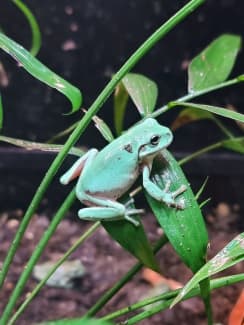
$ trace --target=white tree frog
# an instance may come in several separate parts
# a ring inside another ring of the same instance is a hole
[[[147,118],[133,127],[99,151],[95,149],[90,150],[75,162],[73,166],[60,178],[60,182],[65,185],[77,177],[79,177],[76,187],[76,194],[78,199],[88,207],[79,210],[78,214],[81,219],[90,220],[107,220],[125,219],[136,225],[139,223],[132,216],[143,210],[129,208],[130,201],[125,204],[116,201],[133,185],[140,173],[142,175],[144,188],[153,198],[175,208],[182,209],[184,208],[182,203],[176,202],[175,198],[185,190],[185,186],[182,186],[177,190],[171,193],[169,190],[170,184],[166,185],[164,190],[161,189],[150,180],[150,176],[153,160],[158,153],[168,146],[173,141],[173,136],[169,128],[161,125],[153,118]]]

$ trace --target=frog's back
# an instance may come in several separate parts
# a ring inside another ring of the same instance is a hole
[[[106,194],[106,197],[117,198],[124,194],[131,186],[135,181],[139,173],[138,158],[138,154],[136,146],[132,139],[127,140],[125,136],[118,138],[99,152],[91,164],[80,177],[79,184],[85,192],[102,194],[100,195]]]

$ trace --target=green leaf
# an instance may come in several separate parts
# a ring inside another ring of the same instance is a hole
[[[122,80],[123,84],[132,100],[136,106],[139,112],[143,116],[147,116],[151,114],[154,110],[158,94],[158,89],[156,83],[148,78],[142,75],[133,73],[128,73]]]
[[[223,117],[229,118],[237,121],[244,122],[244,114],[239,113],[231,110],[220,107],[207,105],[203,104],[194,103],[184,102],[170,102],[169,106],[171,107],[180,106],[207,111],[211,113],[219,115]]]
[[[114,136],[113,136],[112,132],[107,124],[101,119],[97,116],[95,114],[92,119],[94,122],[96,127],[105,139],[106,140],[109,142],[113,141],[114,140]]]
[[[3,110],[2,97],[0,93],[0,129],[2,129],[3,125]]]
[[[188,292],[198,285],[198,283],[207,278],[236,264],[239,262],[244,261],[244,233],[242,233],[236,237],[226,246],[212,259],[201,268],[184,287],[180,292],[173,302],[172,306],[179,302]]]
[[[186,179],[182,170],[178,163],[170,153],[165,149],[160,156],[155,159],[155,163],[153,167],[151,179],[158,186],[163,189],[165,188],[166,184],[170,182],[170,191],[177,191],[183,184],[186,188],[186,192],[180,194],[178,200],[184,201],[185,208],[182,210],[167,206],[145,193],[148,201],[154,213],[170,242],[185,264],[195,273],[205,263],[205,259],[208,242],[208,237],[201,211],[189,184],[188,180]]]
[[[27,150],[38,150],[48,152],[59,152],[63,149],[63,145],[54,144],[50,144],[37,142],[33,142],[20,139],[13,138],[4,136],[0,136],[0,141],[1,141],[12,144],[16,146],[25,148]],[[73,147],[69,152],[69,154],[74,155],[79,157],[86,153],[82,150],[78,148]]]
[[[146,266],[152,269],[157,272],[159,272],[159,267],[157,262],[155,258],[150,244],[148,240],[143,226],[139,218],[134,216],[132,217],[140,223],[136,226],[126,220],[121,220],[105,222],[103,220],[102,224],[103,226],[113,239],[117,241],[122,247],[128,251]],[[131,204],[130,207],[134,209],[134,205]]]
[[[209,119],[213,120],[214,118],[213,114],[209,112],[195,109],[196,108],[186,108],[180,112],[172,124],[171,128],[173,129],[171,130],[175,130],[189,123],[205,119]]]
[[[228,34],[224,34],[215,40],[197,56],[192,60],[189,66],[188,71],[188,75],[189,79],[188,84],[188,91],[191,92],[202,90],[209,87],[219,84],[227,79],[234,65],[236,58],[237,54],[241,47],[241,37],[234,35]]]
[[[240,137],[238,138],[233,138],[226,140],[222,141],[221,146],[222,144],[222,147],[235,151],[239,153],[244,154],[244,137]]]
[[[0,48],[1,48],[19,62],[20,62],[24,69],[37,79],[51,87],[56,89],[68,98],[72,104],[71,114],[79,109],[81,105],[82,97],[80,90],[72,85],[68,82],[56,74],[48,68],[33,56],[25,49],[20,45],[6,36],[0,32]]]
[[[76,319],[66,319],[54,321],[44,322],[36,324],[37,325],[112,325],[112,323],[105,321],[93,319],[82,319],[78,318]]]
[[[123,129],[123,125],[125,113],[128,101],[128,93],[125,88],[122,82],[120,82],[117,86],[114,93],[114,123],[117,136],[118,135],[120,135],[122,133]]]

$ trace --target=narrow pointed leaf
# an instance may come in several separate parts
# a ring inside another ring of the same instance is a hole
[[[114,123],[117,136],[118,135],[120,135],[122,133],[123,129],[123,125],[125,113],[128,101],[128,93],[125,88],[122,82],[120,82],[117,86],[114,93]]]
[[[222,141],[222,147],[232,150],[239,153],[244,154],[244,137],[239,137],[237,138],[233,138],[226,140]]]
[[[181,210],[171,207],[169,207],[162,203],[157,201],[146,193],[145,193],[148,201],[157,219],[164,231],[170,242],[184,263],[195,273],[205,263],[205,259],[208,242],[208,237],[201,211],[188,182],[180,166],[171,154],[165,150],[156,160],[153,169],[151,178],[160,188],[164,189],[167,183],[171,182],[170,191],[176,191],[180,186],[184,185],[187,189],[184,193],[180,194],[176,200],[184,201],[185,209]]]
[[[224,34],[215,40],[197,56],[192,60],[189,66],[188,71],[188,75],[189,79],[188,84],[188,91],[191,92],[198,91],[207,88],[225,81],[228,77],[234,65],[236,58],[241,46],[241,39],[239,36],[228,34]]]
[[[151,114],[154,110],[158,94],[158,89],[156,83],[148,78],[142,75],[133,73],[128,73],[122,80],[123,83],[129,95],[137,108],[139,112],[142,116],[147,116]]]
[[[236,264],[244,260],[244,233],[242,233],[236,237],[226,246],[212,259],[201,268],[184,287],[174,301],[173,300],[172,306],[179,302],[189,291],[198,285],[198,283],[207,278]]]
[[[209,177],[207,176],[204,181],[202,185],[198,191],[195,196],[196,200],[200,199],[199,198],[202,194],[206,187]]]
[[[93,116],[93,118],[92,118],[94,122],[96,127],[104,138],[109,142],[113,141],[114,139],[114,137],[111,130],[107,124],[101,119],[97,116]]]
[[[199,120],[208,119],[213,120],[214,118],[213,114],[207,111],[199,110],[198,110],[194,108],[186,108],[180,112],[172,124],[171,129],[174,130],[175,130],[189,123],[194,122]]]
[[[150,244],[147,238],[143,225],[138,217],[133,216],[133,218],[139,222],[139,226],[136,226],[126,220],[122,220],[106,222],[102,222],[103,226],[113,239],[117,241],[122,247],[128,251],[146,266],[154,270],[155,271],[159,272],[159,267],[157,262],[155,258]],[[132,204],[130,208],[134,208]]]
[[[225,108],[214,106],[207,105],[203,104],[194,103],[184,102],[172,102],[168,105],[170,105],[170,107],[180,106],[187,107],[195,109],[203,110],[211,113],[216,114],[220,116],[232,119],[237,121],[244,122],[244,114],[239,113]]]
[[[0,141],[12,144],[16,146],[24,148],[27,150],[38,150],[48,152],[59,152],[63,149],[63,145],[55,144],[50,144],[37,142],[33,142],[20,139],[13,138],[4,136],[0,136]],[[79,157],[86,153],[82,150],[74,147],[70,149],[69,154],[74,155]]]
[[[0,32],[0,46],[4,51],[10,55],[16,60],[21,63],[24,69],[37,79],[51,87],[57,90],[68,98],[72,104],[72,108],[71,113],[75,112],[80,108],[82,97],[80,90],[72,85],[68,82],[59,76],[48,68],[33,56],[25,49],[20,45],[6,36]]]

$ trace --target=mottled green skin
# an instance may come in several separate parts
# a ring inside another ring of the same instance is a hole
[[[166,127],[159,124],[155,119],[148,118],[130,129],[125,133],[109,144],[99,152],[95,149],[92,149],[79,159],[60,179],[61,183],[66,184],[74,178],[80,176],[76,188],[76,192],[78,199],[91,208],[84,208],[79,211],[79,218],[93,220],[111,220],[124,218],[136,224],[135,220],[129,216],[138,213],[137,209],[127,209],[127,206],[115,201],[120,197],[131,187],[136,180],[139,174],[143,173],[143,184],[146,190],[154,197],[159,197],[162,202],[176,206],[173,195],[156,187],[149,178],[153,160],[156,155],[170,144],[173,138],[171,131]]]

